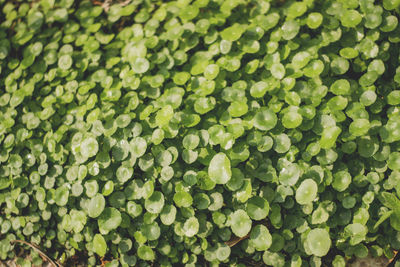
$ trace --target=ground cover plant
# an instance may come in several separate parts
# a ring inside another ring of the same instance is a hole
[[[0,0],[0,260],[14,258],[23,244],[35,245],[53,261],[71,266],[78,257],[85,265],[120,266],[245,266],[265,264],[269,266],[345,266],[347,259],[384,256],[390,259],[400,246],[400,73],[399,56],[400,28],[398,24],[400,0],[305,0],[301,1],[283,0],[188,0],[166,1],[154,0],[106,1],[40,0],[36,1]],[[41,265],[45,257],[35,248],[29,258],[19,258],[20,266]]]

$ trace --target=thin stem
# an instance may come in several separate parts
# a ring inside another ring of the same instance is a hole
[[[50,263],[51,263],[53,267],[62,267],[62,265],[57,263],[57,264],[48,256],[43,252],[35,245],[25,241],[21,240],[14,240],[10,242],[13,243],[21,243],[26,245],[30,247],[35,250],[38,254],[44,258]]]
[[[250,235],[248,234],[243,237],[235,237],[230,240],[224,243],[230,247],[233,247],[234,246],[241,241],[248,238]]]

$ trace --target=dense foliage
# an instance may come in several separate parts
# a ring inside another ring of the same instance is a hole
[[[343,266],[350,257],[381,256],[392,257],[392,249],[400,249],[400,75],[399,55],[400,28],[398,24],[400,0],[280,0],[179,0],[175,1],[143,0],[98,2],[65,0],[0,0],[0,259],[14,258],[16,244],[9,241],[22,240],[38,245],[51,258],[62,261],[78,254],[87,255],[87,265],[95,265],[108,260],[107,266],[149,266],[153,261],[159,266],[217,266],[220,262],[240,267],[259,261],[272,266]],[[32,262],[39,266],[43,259],[33,250]],[[21,265],[30,266],[25,259]]]

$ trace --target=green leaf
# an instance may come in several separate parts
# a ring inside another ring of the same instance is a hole
[[[297,188],[295,197],[297,202],[302,205],[304,205],[310,203],[316,198],[318,189],[317,184],[314,180],[310,179],[306,179],[301,182],[301,183],[299,187]]]
[[[360,243],[360,242],[364,241],[368,232],[368,231],[367,227],[361,224],[357,223],[352,223],[354,224],[350,224],[345,227],[344,232],[346,236],[350,237],[350,242],[349,240],[350,245],[354,245],[353,246]]]
[[[94,218],[98,217],[103,211],[105,207],[105,200],[104,196],[98,193],[95,196],[90,199],[87,208],[89,217]]]
[[[69,70],[71,68],[73,61],[71,56],[69,55],[62,55],[58,60],[58,67],[63,70]]]
[[[80,233],[83,229],[86,224],[87,220],[86,214],[82,211],[79,211],[74,209],[70,211],[71,220],[71,224],[73,229],[75,233]]]
[[[140,259],[148,261],[153,261],[155,258],[155,254],[153,250],[148,246],[144,245],[143,245],[139,247],[137,251],[137,254]]]
[[[362,20],[362,16],[355,10],[346,10],[341,16],[341,21],[343,26],[348,27],[354,27],[358,25],[361,21]]]
[[[277,123],[278,120],[276,115],[272,110],[267,108],[263,108],[256,113],[254,117],[254,127],[255,127],[260,130],[267,131],[273,129]]]
[[[132,68],[135,73],[139,73],[140,74],[144,73],[148,71],[150,67],[150,63],[149,62],[146,58],[137,57],[133,62],[132,64]]]
[[[307,235],[306,240],[305,242],[309,249],[312,254],[319,257],[325,256],[328,252],[331,246],[331,240],[329,234],[325,229],[317,228],[316,229],[312,229]]]
[[[165,225],[171,225],[175,220],[177,212],[177,209],[172,205],[165,205],[160,215],[161,222]]]
[[[246,210],[248,215],[254,220],[261,220],[267,217],[267,216],[269,212],[269,204],[267,200],[263,198],[258,196],[253,197],[247,201]]]
[[[301,170],[299,166],[295,163],[294,164],[290,163],[287,164],[287,165],[283,167],[279,174],[279,182],[285,185],[290,185],[292,186],[296,184],[301,174]]]
[[[243,237],[247,235],[250,232],[252,224],[251,220],[245,211],[241,209],[239,209],[232,213],[230,217],[230,224],[232,231],[235,235],[239,237]]]
[[[107,249],[107,244],[103,236],[99,234],[96,234],[93,239],[93,246],[94,252],[100,256],[101,257],[105,256]]]
[[[236,23],[235,24],[229,27],[224,29],[221,33],[222,40],[223,39],[232,42],[238,40],[242,35],[246,29],[246,27],[247,26]]]
[[[232,177],[231,164],[229,159],[224,153],[220,152],[213,156],[213,157],[210,162],[210,164],[208,168],[208,174],[211,180],[216,183],[219,184],[226,184],[231,178]]]
[[[381,197],[380,199],[383,205],[384,205],[392,210],[393,210],[400,213],[400,201],[393,193],[383,192],[381,193]]]
[[[264,82],[265,81],[261,81],[254,84],[253,85],[250,89],[250,93],[252,97],[256,98],[260,98],[263,97],[268,90],[269,89],[268,86],[269,86],[268,83]]]
[[[294,20],[288,20],[281,26],[282,34],[283,39],[288,40],[290,40],[294,38],[298,33],[300,29],[300,26],[298,22]]]
[[[0,0],[0,260],[13,256],[12,240],[16,238],[43,245],[44,252],[52,254],[50,247],[64,247],[58,259],[63,264],[78,251],[89,256],[81,264],[94,267],[110,251],[108,266],[175,265],[243,265],[242,257],[271,266],[344,266],[347,257],[392,256],[389,247],[400,248],[396,234],[400,229],[400,111],[399,22],[400,0],[296,1],[195,0],[161,1],[86,1],[61,0],[15,1]],[[43,265],[42,260],[34,252],[30,260],[17,259],[17,265]]]
[[[69,195],[69,191],[68,187],[64,185],[65,186],[58,187],[55,192],[55,201],[58,206],[65,206],[68,202]]]
[[[99,229],[101,234],[107,234],[112,230],[117,229],[120,224],[121,224],[122,220],[121,214],[116,208],[112,208],[106,207],[99,217],[98,222]]]
[[[178,207],[189,207],[192,205],[193,201],[193,200],[192,196],[188,193],[184,191],[180,191],[175,193],[173,199],[175,203]]]
[[[400,1],[398,0],[383,0],[383,5],[386,10],[393,10],[397,8],[399,5],[400,7]]]
[[[339,171],[334,174],[332,185],[333,188],[340,192],[346,190],[351,183],[351,174],[346,171]]]
[[[272,243],[272,237],[268,229],[263,225],[256,225],[251,231],[250,236],[250,240],[251,242],[258,251],[265,251],[269,249],[271,247]]]
[[[28,26],[35,30],[38,30],[42,25],[44,21],[44,17],[42,13],[41,12],[34,9],[32,9],[28,12],[27,21]]]
[[[199,230],[199,223],[197,218],[196,217],[192,217],[188,219],[187,219],[184,224],[183,229],[184,231],[186,236],[191,237],[195,236],[198,232]]]
[[[141,230],[143,234],[147,239],[148,240],[153,241],[159,239],[161,232],[160,233],[160,228],[156,222],[151,222],[153,223],[143,225]]]
[[[317,29],[321,24],[323,20],[323,15],[317,12],[313,12],[309,14],[307,18],[307,26],[312,29]]]
[[[400,171],[400,152],[393,152],[389,155],[388,162],[388,166],[391,170],[395,170]]]
[[[333,93],[337,95],[346,95],[350,94],[350,84],[347,80],[343,79],[338,79],[340,80],[336,80],[331,86],[330,89],[332,92]]]
[[[383,215],[382,214],[378,221],[374,224],[373,228],[376,229],[386,220],[392,215],[394,211],[392,210],[388,210],[390,211],[386,211]]]
[[[194,19],[199,13],[199,8],[195,6],[189,5],[191,6],[186,6],[185,8],[181,9],[179,16],[182,20],[190,21]]]
[[[96,155],[98,151],[99,148],[98,143],[96,139],[92,137],[90,137],[85,139],[84,139],[81,145],[81,154],[88,158]]]
[[[149,198],[145,200],[145,209],[149,212],[155,214],[159,214],[162,210],[163,209],[165,200],[164,201],[164,196],[161,192],[155,191]]]
[[[308,52],[304,51],[302,51],[295,54],[292,60],[292,64],[295,69],[301,69],[307,65],[311,58],[311,56]]]
[[[160,127],[167,125],[173,116],[173,109],[170,105],[166,105],[168,106],[165,106],[157,112],[156,117],[156,124]]]

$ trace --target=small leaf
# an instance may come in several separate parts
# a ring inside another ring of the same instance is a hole
[[[221,37],[225,40],[232,42],[238,40],[244,32],[246,28],[244,25],[239,24],[235,23],[235,24],[225,29],[221,32]]]
[[[105,207],[105,200],[104,196],[98,193],[95,196],[90,199],[87,208],[89,217],[94,218],[98,217],[103,211]]]
[[[100,256],[101,257],[103,257],[106,253],[107,249],[107,245],[105,240],[103,236],[99,234],[96,234],[93,239],[93,244],[94,252]]]
[[[65,206],[68,202],[69,194],[69,190],[67,186],[62,186],[58,188],[57,188],[55,192],[55,201],[58,206]]]

